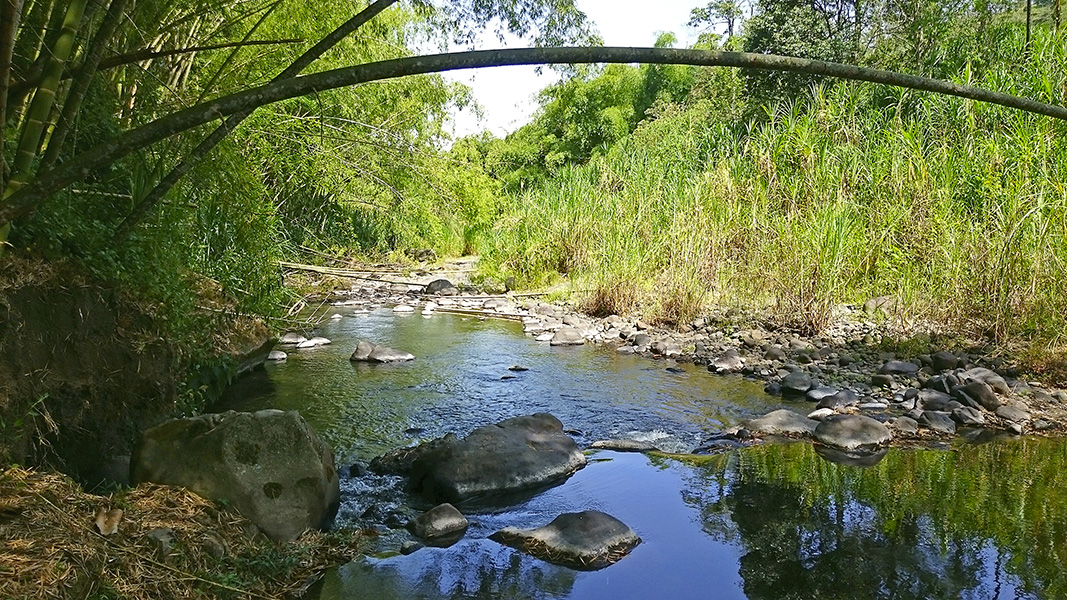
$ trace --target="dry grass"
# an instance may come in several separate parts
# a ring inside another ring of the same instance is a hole
[[[251,522],[181,488],[145,484],[125,493],[99,497],[85,493],[70,478],[12,467],[0,475],[0,578],[3,597],[27,599],[66,598],[176,599],[181,598],[278,598],[299,596],[325,567],[354,557],[359,551],[359,534],[308,533],[290,544],[275,544],[262,537]],[[106,536],[99,534],[95,520],[99,511],[119,508],[124,512],[116,533]],[[146,534],[155,530],[170,530],[174,541],[165,549]]]

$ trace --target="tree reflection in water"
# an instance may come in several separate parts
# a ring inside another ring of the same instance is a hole
[[[1060,468],[1067,460],[1067,445],[1059,440],[1008,440],[980,446],[960,446],[951,451],[893,450],[878,465],[866,469],[838,465],[821,459],[809,445],[764,446],[695,467],[684,498],[699,511],[705,532],[743,547],[740,569],[746,595],[751,599],[828,598],[1062,598],[1067,590],[1067,476]]]

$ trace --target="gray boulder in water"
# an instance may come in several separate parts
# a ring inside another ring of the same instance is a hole
[[[227,502],[275,541],[291,541],[308,528],[324,528],[330,523],[339,503],[339,481],[331,448],[321,441],[298,413],[272,410],[253,413],[229,412],[168,421],[144,432],[131,460],[131,479],[134,484],[145,482],[182,486],[207,499]]]
[[[851,452],[869,452],[878,450],[888,444],[892,440],[892,435],[887,427],[882,423],[867,416],[847,414],[829,416],[822,420],[813,432],[813,438],[818,442],[827,446]]]
[[[439,505],[411,520],[408,525],[408,529],[415,535],[423,539],[434,540],[443,538],[449,541],[456,541],[464,533],[468,526],[468,521],[461,512],[449,503]]]
[[[369,357],[370,361],[382,363],[395,362],[405,362],[415,360],[415,356],[409,353],[382,346],[375,346]]]
[[[584,511],[586,512],[562,514],[546,526],[530,530],[508,528],[495,532],[489,538],[500,543],[513,547],[542,560],[581,570],[596,570],[609,566],[627,555],[642,540],[629,527],[614,517],[598,511]]]
[[[813,433],[819,422],[789,410],[785,409],[780,409],[758,418],[748,421],[744,426],[754,434],[794,436],[807,436]]]
[[[356,348],[350,357],[350,361],[357,362],[375,362],[379,363],[400,362],[404,362],[414,360],[415,356],[409,353],[393,349],[388,347],[375,345],[369,342],[361,340],[357,344]]]
[[[540,413],[508,419],[499,423],[478,428],[465,438],[444,438],[424,444],[425,450],[413,449],[414,460],[410,471],[412,487],[433,500],[455,502],[535,489],[555,483],[568,477],[586,464],[586,458],[572,438],[563,432],[562,423],[549,413]]]

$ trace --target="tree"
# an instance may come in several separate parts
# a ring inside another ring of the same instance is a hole
[[[197,104],[147,123],[41,173],[18,189],[6,188],[0,211],[0,223],[6,224],[30,211],[54,193],[134,152],[160,141],[219,119],[282,100],[368,82],[459,69],[518,64],[583,63],[628,63],[687,64],[699,66],[728,66],[747,69],[771,70],[854,79],[949,94],[1001,104],[1066,119],[1067,109],[952,83],[835,63],[781,56],[692,50],[577,47],[510,50],[442,54],[380,61],[294,78],[282,79]],[[530,0],[530,4],[541,7],[548,24],[572,31],[581,21],[564,19],[541,4]],[[490,15],[507,13],[486,13],[480,1],[471,14],[487,21]],[[518,3],[510,2],[503,9],[515,9]]]
[[[736,25],[743,15],[743,10],[737,0],[713,0],[704,7],[699,7],[692,10],[688,25],[692,27],[713,28],[721,24],[726,25],[728,38],[733,38]]]
[[[63,149],[64,136],[51,137],[52,126],[45,122],[54,104],[61,76],[68,63],[79,62],[85,64],[78,71],[86,81],[95,77],[91,53],[77,55],[73,52],[80,33],[96,27],[96,38],[106,45],[108,28],[114,24],[81,18],[88,0],[57,1],[51,15],[39,9],[44,3],[34,2],[27,20],[19,25],[24,6],[17,0],[4,0],[5,24],[12,24],[0,31],[0,58],[13,54],[8,48],[26,47],[23,55],[29,68],[20,70],[22,87],[34,89],[34,98],[42,98],[26,111],[6,101],[0,119],[6,125],[11,118],[24,121],[16,160],[12,164],[11,175],[1,183],[5,202],[33,177],[38,164],[46,168],[58,157],[74,153]],[[564,40],[586,39],[589,33],[584,27],[584,15],[568,0],[462,0],[435,7],[431,2],[415,3],[439,32],[459,40],[469,40],[476,29],[497,21],[499,29],[518,34],[533,32],[535,41],[542,44],[557,44]],[[265,16],[277,8],[281,1],[202,5],[186,6],[166,0],[161,0],[136,7],[141,14],[147,13],[146,5],[168,18],[133,20],[127,36],[139,34],[148,44],[159,42],[173,31],[188,32],[190,41],[207,29],[212,32],[229,31],[257,17],[258,21],[245,31],[246,41],[263,22]],[[194,148],[145,194],[120,230],[124,233],[144,217],[191,167],[230,132],[246,115],[235,115]],[[395,4],[397,0],[378,0],[319,41],[274,79],[292,78],[378,14]],[[56,20],[62,6],[65,13],[63,33],[42,52],[32,46],[32,39],[44,39],[45,23]],[[196,96],[201,100],[232,65],[236,52],[219,64],[215,75],[209,78]],[[171,71],[168,81],[169,87],[188,82],[192,67],[187,63]],[[68,104],[59,103],[65,113],[75,113],[82,99],[70,94]],[[0,81],[0,93],[9,101],[11,93],[6,70]],[[136,82],[127,89],[129,110],[141,90]],[[46,64],[48,79],[35,75],[32,66],[36,61]],[[110,14],[120,15],[126,0],[113,0]],[[10,222],[5,222],[0,242],[4,241]],[[53,157],[48,161],[37,160],[42,156]],[[0,154],[5,159],[1,171],[6,169],[6,155]],[[186,56],[196,56],[191,49]]]

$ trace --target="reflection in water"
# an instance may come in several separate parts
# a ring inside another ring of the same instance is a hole
[[[716,456],[679,459],[601,451],[566,483],[503,510],[460,506],[472,523],[465,539],[451,548],[365,559],[330,572],[323,586],[321,599],[376,598],[683,599],[967,598],[1067,598],[1067,444],[1059,440],[1018,439],[955,447],[952,451],[891,450],[862,467],[824,461],[810,444],[764,445]],[[366,459],[382,451],[452,431],[464,434],[478,425],[542,409],[555,414],[584,441],[641,432],[673,450],[690,448],[721,426],[772,408],[755,384],[686,366],[680,374],[667,372],[662,364],[592,348],[551,348],[531,342],[511,324],[445,316],[396,318],[387,312],[330,323],[321,333],[335,340],[334,346],[291,353],[289,361],[235,387],[223,408],[252,409],[271,407],[299,410],[344,457]],[[564,512],[599,509],[629,524],[645,541],[619,563],[598,572],[581,573],[545,563],[485,539],[502,526],[537,527]],[[428,509],[399,491],[396,481],[369,485],[369,479],[343,481],[343,515],[361,515],[366,507],[400,503]],[[419,357],[412,365],[354,366],[347,359],[358,336],[412,352]],[[406,533],[383,535],[382,551],[396,551]],[[506,369],[516,363],[531,370],[514,374]]]
[[[693,469],[686,494],[688,503],[701,512],[705,532],[743,547],[740,571],[748,598],[1060,598],[1067,580],[1062,557],[1067,556],[1067,479],[1056,466],[1067,459],[1067,445],[1058,440],[1015,440],[980,446],[963,446],[954,451],[891,450],[877,467],[863,469],[824,462],[809,445],[766,446],[743,452],[727,464]]]

